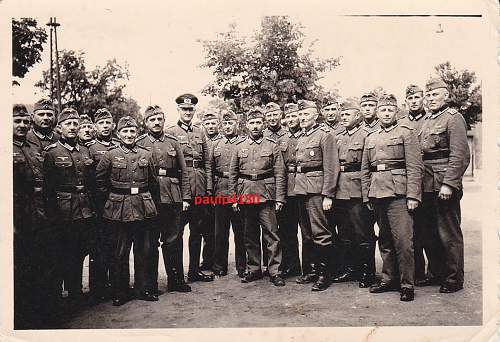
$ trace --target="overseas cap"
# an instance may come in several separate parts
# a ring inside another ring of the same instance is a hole
[[[238,121],[238,117],[237,116],[234,112],[235,111],[229,110],[225,110],[224,112],[223,110],[221,117],[221,121],[228,121],[233,120]]]
[[[137,123],[134,118],[133,118],[130,116],[126,116],[121,118],[120,118],[117,125],[117,131],[119,131],[123,129],[123,128],[132,127],[138,127]]]
[[[387,106],[389,105],[398,107],[397,106],[397,101],[396,97],[392,94],[385,94],[381,96],[378,102],[377,107],[383,106]]]
[[[157,105],[153,105],[155,106],[148,106],[145,111],[144,116],[144,120],[147,120],[150,116],[157,115],[159,114],[164,115],[164,113],[162,109]]]
[[[299,109],[298,104],[292,103],[286,103],[284,106],[284,111],[285,115],[295,112],[297,112]]]
[[[85,124],[89,124],[91,125],[94,123],[91,120],[91,119],[88,115],[84,114],[85,115],[81,115],[79,119],[79,124],[81,125]]]
[[[42,98],[34,104],[34,108],[33,111],[35,112],[39,110],[48,110],[55,111],[54,105],[53,104],[50,100],[46,98]]]
[[[448,89],[448,85],[440,78],[431,78],[431,79],[427,81],[425,88],[426,88],[426,91],[429,91],[440,88],[444,88]]]
[[[29,116],[29,114],[25,105],[23,104],[14,104],[13,107],[13,117],[20,116]]]
[[[326,101],[323,107],[321,108],[324,108],[330,106],[334,104],[338,104],[339,103],[337,99],[330,97],[329,96],[326,100]]]
[[[266,104],[265,109],[265,114],[277,111],[281,111],[281,109],[279,105],[274,102],[270,102]]]
[[[264,118],[264,114],[262,110],[259,108],[252,108],[247,114],[247,121],[251,119],[260,118]]]
[[[304,100],[299,100],[297,104],[298,104],[298,106],[299,110],[303,110],[305,109],[312,108],[317,109],[317,106],[315,102],[314,101]]]
[[[175,100],[179,107],[184,108],[191,108],[195,106],[198,102],[198,98],[194,95],[187,93],[188,94],[183,94],[177,97],[176,100]]]
[[[206,110],[208,111],[204,111],[201,116],[201,120],[204,121],[215,119],[218,120],[218,118],[216,114],[215,115],[215,111],[211,110]]]
[[[360,110],[359,101],[355,100],[357,99],[350,98],[348,98],[344,100],[341,105],[341,110],[344,110],[355,109],[359,111]]]
[[[95,122],[98,122],[99,120],[111,118],[111,119],[113,118],[112,115],[109,110],[105,108],[100,108],[102,109],[98,109],[95,114],[94,117]]]
[[[418,85],[410,84],[412,85],[408,85],[406,89],[406,97],[410,96],[411,95],[415,94],[419,92],[423,92],[423,91]]]
[[[79,114],[74,108],[69,107],[64,109],[63,109],[59,115],[57,123],[59,124],[64,121],[70,119],[80,119],[80,115]]]
[[[376,94],[372,93],[374,92],[370,92],[362,95],[359,102],[360,104],[364,102],[370,101],[374,101],[377,102],[378,100]]]

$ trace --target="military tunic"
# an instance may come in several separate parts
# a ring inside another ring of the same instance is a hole
[[[370,133],[371,133],[381,128],[380,121],[378,118],[375,118],[371,123],[366,123],[368,122],[364,121],[363,124],[366,130]]]
[[[247,271],[256,273],[261,271],[261,248],[259,223],[262,228],[262,232],[268,254],[268,271],[271,276],[278,275],[282,257],[282,253],[279,243],[278,229],[275,208],[275,201],[285,203],[286,187],[286,172],[282,154],[275,141],[269,138],[262,137],[256,140],[248,137],[239,141],[232,153],[229,171],[229,189],[246,203],[247,195],[251,196],[257,204],[249,204],[243,203],[242,208],[246,250],[247,254]]]
[[[41,134],[43,133],[36,131],[33,127],[27,134],[26,140],[31,144],[37,147],[41,150],[42,150],[48,146],[58,141],[60,137],[60,135],[59,134],[55,132],[51,132],[51,133],[47,135]]]
[[[465,120],[459,112],[449,107],[445,107],[435,113],[428,115],[425,119],[418,136],[423,152],[423,157],[425,169],[423,185],[424,196],[423,205],[423,215],[427,219],[425,223],[428,228],[427,235],[424,239],[425,244],[430,243],[430,263],[435,261],[436,267],[436,278],[448,284],[462,286],[464,275],[463,237],[460,225],[461,218],[460,209],[460,200],[462,196],[462,178],[470,161],[470,153],[467,141]],[[444,183],[453,189],[452,198],[446,201],[438,198],[439,190]],[[437,235],[441,244],[432,244]]]
[[[413,220],[413,216],[407,211],[407,199],[421,200],[421,187],[423,168],[421,157],[421,152],[416,135],[412,128],[396,123],[390,127],[382,128],[370,134],[366,139],[363,152],[362,169],[362,195],[365,202],[371,201],[374,205],[378,224],[380,228],[379,245],[383,263],[382,273],[383,277],[382,281],[388,284],[395,285],[399,283],[401,287],[413,288],[414,282]]]
[[[269,127],[263,130],[263,136],[274,140],[277,141],[281,138],[287,134],[287,130],[285,129],[281,126],[280,125],[278,130],[274,130]]]
[[[422,110],[416,113],[409,113],[398,120],[399,123],[413,128],[417,134],[420,130],[425,120],[425,116],[427,115],[424,109],[422,109]]]

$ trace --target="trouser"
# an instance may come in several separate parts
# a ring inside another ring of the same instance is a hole
[[[111,286],[110,271],[110,267],[113,256],[113,231],[111,222],[105,219],[100,218],[97,222],[97,228],[92,247],[90,250],[89,261],[89,283],[90,293],[98,297],[110,295],[108,292]]]
[[[279,239],[275,207],[275,201],[265,201],[267,202],[256,204],[244,204],[240,206],[242,211],[244,231],[245,244],[247,255],[247,271],[252,272],[261,271],[261,257],[260,230],[262,227],[262,233],[269,259],[267,265],[270,276],[274,276],[278,274],[282,259],[282,253]]]
[[[376,238],[373,225],[373,213],[366,207],[361,198],[354,198],[347,200],[336,200],[334,204],[334,209],[337,214],[338,242],[338,251],[339,263],[342,268],[357,271],[366,272],[371,275],[375,274],[375,267],[374,254]]]
[[[304,209],[300,211],[303,221],[308,219],[309,225],[301,225],[301,231],[303,239],[303,249],[305,245],[309,254],[308,258],[311,262],[308,268],[312,268],[319,269],[318,265],[322,264],[321,268],[330,273],[330,265],[332,257],[333,247],[333,235],[328,224],[328,222],[325,211],[323,209],[323,196],[319,194],[309,194],[298,196]]]
[[[286,203],[281,211],[277,213],[277,218],[279,229],[279,234],[283,257],[282,262],[282,270],[300,270],[300,264],[298,242],[298,225],[299,221],[298,200],[296,196],[287,196]]]
[[[35,268],[33,254],[33,235],[29,233],[22,233],[23,229],[17,225],[14,229],[14,257],[13,261],[14,271],[14,329],[23,329],[36,328],[33,326],[36,313],[34,309],[35,289]]]
[[[332,274],[336,274],[342,271],[342,263],[345,261],[352,264],[352,260],[347,261],[343,259],[350,257],[349,255],[344,256],[339,254],[342,249],[342,243],[339,237],[339,223],[341,220],[335,206],[335,199],[333,205],[333,209],[325,212],[329,228],[332,234],[332,256],[330,262],[330,271]]]
[[[188,210],[181,213],[181,225],[180,238],[178,242],[178,248],[182,251],[183,237],[182,239],[184,226],[188,223],[190,232],[188,245],[189,247],[189,273],[195,273],[199,271],[201,248],[202,238],[205,238],[206,241],[210,241],[211,237],[210,228],[207,222],[207,205],[203,204],[193,204]]]
[[[135,281],[134,286],[137,293],[151,292],[155,291],[154,285],[155,281],[151,263],[155,248],[157,251],[157,232],[156,227],[151,220],[139,220],[141,221],[125,222],[113,221],[114,239],[111,284],[112,282],[112,291],[115,298],[127,296],[129,291],[129,284],[130,280],[129,273],[129,259],[131,247],[133,243]]]
[[[168,282],[172,282],[178,278],[183,279],[184,277],[183,260],[182,249],[179,248],[179,241],[182,238],[180,234],[182,230],[181,223],[182,203],[173,203],[171,204],[161,204],[158,211],[157,222],[158,231],[156,232],[155,242],[158,242],[158,235],[159,235],[166,274],[168,278]],[[155,280],[154,285],[156,291],[158,287],[157,283],[158,275],[158,259],[159,257],[158,248],[154,248],[153,253],[153,271],[155,275],[153,278]]]
[[[375,206],[375,210],[380,231],[379,234],[379,247],[383,263],[382,270],[382,281],[389,284],[397,284],[398,280],[401,288],[413,288],[415,271],[414,264],[413,235],[413,217],[408,210],[407,205],[407,199],[403,197],[392,197],[372,200]]]
[[[422,211],[425,218],[425,233],[423,239],[423,245],[429,261],[429,267],[432,274],[440,281],[452,284],[463,285],[464,277],[464,247],[462,231],[460,226],[461,220],[461,215],[460,200],[463,194],[462,191],[454,191],[450,200],[442,200],[438,198],[438,192],[428,193],[424,193]]]
[[[246,267],[246,255],[243,222],[240,214],[233,211],[232,204],[215,205],[215,258],[214,271],[222,271],[227,272],[228,268],[229,235],[230,225],[233,230],[235,250],[235,261],[237,271],[244,271]]]
[[[215,260],[215,208],[211,205],[206,205],[206,219],[205,224],[207,225],[204,231],[203,238],[202,263],[206,268],[212,268],[214,264]]]
[[[428,200],[428,196],[432,197],[433,193],[424,194],[422,204],[415,210],[414,219],[414,238],[415,260],[415,280],[422,280],[426,278],[437,279],[441,276],[440,271],[438,268],[442,258],[441,253],[443,248],[439,236],[436,225],[433,226],[432,199]],[[424,251],[427,258],[427,271],[426,267],[424,255]]]
[[[72,299],[82,295],[82,276],[84,259],[90,252],[92,244],[92,240],[95,235],[96,228],[94,219],[83,219],[74,221],[61,223],[62,239],[62,278],[64,282],[64,286],[68,293],[68,298]]]

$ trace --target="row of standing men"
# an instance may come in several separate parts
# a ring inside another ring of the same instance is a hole
[[[117,129],[118,141],[111,139],[114,124],[111,113],[103,108],[95,114],[96,140],[78,142],[78,133],[88,122],[71,109],[64,109],[57,119],[61,137],[52,131],[53,105],[47,100],[37,101],[30,121],[26,107],[14,105],[14,168],[15,315],[18,327],[51,324],[59,302],[62,282],[72,305],[82,301],[82,260],[90,253],[90,293],[94,302],[113,298],[113,305],[121,305],[130,299],[128,256],[134,244],[135,296],[140,299],[158,301],[158,245],[160,241],[170,291],[190,292],[190,287],[184,280],[182,228],[190,222],[188,282],[209,281],[228,274],[229,228],[234,228],[236,270],[244,283],[259,280],[267,272],[273,285],[284,286],[286,277],[297,276],[296,283],[313,283],[313,291],[325,290],[333,282],[358,280],[360,287],[369,287],[372,293],[400,290],[402,300],[413,300],[413,286],[438,284],[442,293],[455,292],[463,287],[463,242],[460,225],[461,180],[469,161],[464,119],[457,111],[447,106],[448,90],[443,80],[433,79],[426,84],[425,97],[429,113],[423,110],[424,90],[410,85],[405,92],[409,115],[397,120],[397,102],[393,96],[362,95],[360,102],[348,99],[340,104],[333,101],[321,109],[325,124],[317,124],[319,112],[314,102],[301,100],[298,104],[286,104],[283,110],[276,103],[268,103],[264,110],[251,110],[246,117],[247,137],[237,135],[238,117],[230,110],[217,115],[207,111],[202,118],[205,132],[192,122],[197,101],[195,95],[185,94],[177,98],[180,121],[164,130],[164,113],[159,106],[148,107],[143,117],[147,133],[137,138],[137,123],[130,117],[120,119]],[[260,203],[248,204],[193,205],[193,197],[220,195],[255,195]],[[379,226],[379,245],[383,263],[381,280],[375,277],[375,220]],[[299,255],[297,235],[299,225],[302,238],[302,259]],[[429,264],[425,270],[424,248]],[[203,240],[203,262],[199,264]]]

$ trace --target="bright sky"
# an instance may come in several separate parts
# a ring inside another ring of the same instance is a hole
[[[237,22],[240,32],[248,35],[258,28],[262,15],[277,14],[290,14],[292,22],[301,22],[308,42],[315,40],[315,55],[322,58],[342,56],[341,66],[325,75],[321,82],[326,88],[338,87],[342,96],[358,96],[363,92],[380,85],[403,101],[404,88],[410,83],[424,85],[437,63],[449,61],[459,69],[465,68],[475,71],[481,80],[483,74],[484,56],[481,52],[484,36],[490,34],[486,29],[482,18],[448,18],[426,17],[401,18],[351,17],[340,16],[335,13],[381,13],[381,9],[338,10],[313,1],[307,8],[303,5],[276,7],[260,7],[241,2],[219,2],[207,3],[171,2],[168,6],[158,2],[150,2],[156,6],[120,6],[116,3],[105,5],[100,2],[83,2],[57,10],[30,4],[23,13],[38,17],[40,23],[46,23],[51,15],[55,15],[61,24],[58,34],[59,49],[84,50],[88,69],[104,64],[107,59],[116,58],[119,63],[128,63],[131,76],[125,92],[137,100],[143,111],[149,103],[161,105],[167,112],[167,121],[176,121],[174,97],[186,91],[200,95],[200,91],[212,77],[210,71],[199,67],[205,61],[202,46],[197,40],[213,39],[216,33],[226,31],[230,22]],[[37,100],[41,95],[33,85],[48,66],[49,48],[47,43],[42,62],[31,69],[19,86],[13,89],[14,101],[29,103]],[[407,13],[420,14],[425,12],[418,8],[405,7],[404,12],[396,9],[382,13]],[[442,11],[438,13],[462,13],[473,14],[481,12],[457,7],[452,11]],[[443,32],[436,33],[440,24]],[[208,99],[201,99],[202,106]]]

